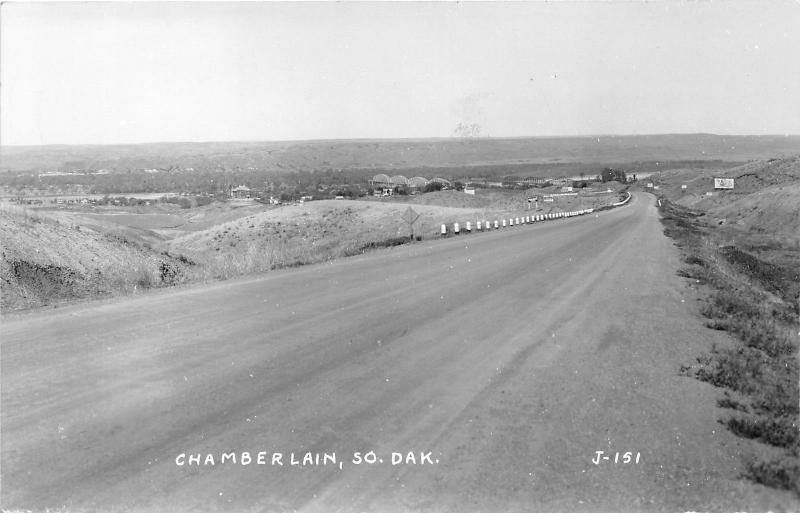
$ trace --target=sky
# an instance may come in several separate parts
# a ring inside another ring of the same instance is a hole
[[[234,141],[367,138],[492,137],[679,133],[758,134],[800,134],[800,1],[749,2],[734,0],[723,2],[323,2],[77,2],[3,3],[0,7],[0,145],[105,144],[169,141]]]

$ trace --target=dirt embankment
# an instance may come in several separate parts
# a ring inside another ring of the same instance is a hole
[[[709,221],[723,227],[723,232],[733,237],[744,236],[756,245],[761,241],[800,250],[800,162],[800,156],[754,162],[726,170],[684,169],[663,174],[659,192],[679,205],[705,213]],[[714,190],[714,178],[734,178],[734,190]]]
[[[142,291],[149,288],[174,284],[184,279],[191,264],[189,260],[158,252],[123,233],[102,233],[77,225],[70,225],[38,212],[4,206],[0,211],[0,238],[3,244],[0,262],[0,274],[2,289],[2,311],[8,311],[56,304],[68,300]]]

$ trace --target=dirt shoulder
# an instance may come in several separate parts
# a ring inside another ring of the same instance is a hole
[[[745,203],[760,205],[771,197],[759,191],[733,199],[728,203],[718,202],[707,210],[686,208],[662,196],[661,209],[665,232],[680,248],[684,265],[679,272],[703,297],[699,309],[708,329],[728,333],[730,339],[701,352],[681,366],[681,372],[718,387],[717,410],[718,423],[739,437],[754,440],[761,450],[743,459],[743,475],[749,479],[773,488],[791,490],[800,497],[800,461],[799,392],[798,339],[800,324],[800,281],[800,251],[792,249],[793,241],[780,238],[786,226],[768,226],[755,216],[744,227],[726,227],[717,217],[722,211],[743,217],[748,214],[738,209]],[[792,213],[787,212],[782,221],[791,223]],[[786,185],[788,195],[793,194],[794,184]],[[793,230],[800,230],[796,222]]]

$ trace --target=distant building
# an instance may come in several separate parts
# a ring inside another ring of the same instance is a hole
[[[250,188],[244,185],[239,185],[231,190],[231,197],[237,199],[246,199],[250,198],[250,194],[251,190]]]
[[[519,186],[525,186],[529,187],[534,186],[541,186],[545,185],[549,183],[550,179],[546,178],[538,177],[527,177],[515,183]]]
[[[385,188],[389,188],[391,180],[389,176],[385,174],[379,174],[374,176],[372,180],[368,181],[373,188],[378,188],[380,189]]]
[[[394,190],[396,189],[406,191],[408,190],[410,181],[405,176],[399,175],[391,177],[384,174],[379,174],[374,176],[372,180],[368,180],[370,185],[373,189],[379,189],[383,191],[387,189]]]
[[[409,181],[405,176],[401,175],[397,175],[390,178],[390,183],[395,187],[406,187],[409,185]]]
[[[409,189],[412,193],[414,192],[423,190],[429,182],[426,178],[418,176],[412,178],[408,180],[408,185]]]

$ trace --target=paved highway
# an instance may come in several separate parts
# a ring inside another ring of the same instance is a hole
[[[752,448],[717,424],[716,390],[679,374],[677,369],[725,335],[704,329],[688,286],[674,274],[680,263],[676,248],[663,236],[652,196],[636,193],[629,206],[582,217],[410,245],[321,265],[280,271],[261,276],[5,317],[2,324],[2,504],[3,508],[117,511],[584,511],[760,510],[793,504],[789,496],[740,480],[741,455]],[[310,453],[311,465],[292,465],[292,452],[299,463]],[[392,465],[392,452],[402,454],[403,464]],[[622,464],[625,451],[639,460]],[[199,454],[202,465],[188,464]]]

